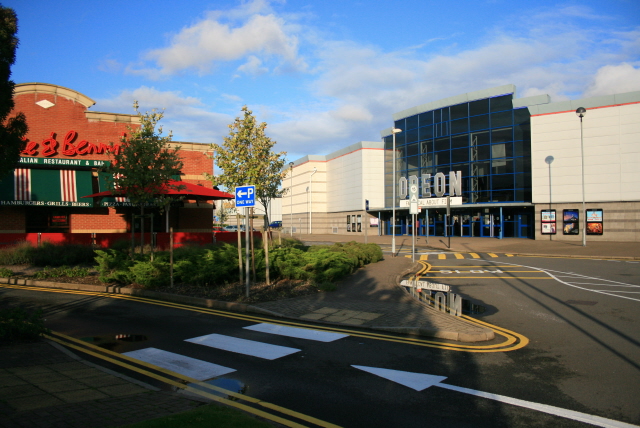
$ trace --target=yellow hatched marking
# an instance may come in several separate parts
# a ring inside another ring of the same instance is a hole
[[[486,253],[491,257],[496,258],[499,256],[493,253]]]
[[[455,253],[456,260],[457,259],[464,259],[464,256],[463,255],[459,253]]]
[[[481,257],[476,253],[468,253],[470,254],[472,258],[477,259]]]
[[[438,254],[438,259],[446,259],[446,254]]]
[[[428,260],[429,255],[428,254],[424,254],[420,256],[420,260]]]
[[[514,255],[512,254],[504,254],[508,257],[514,257]]]

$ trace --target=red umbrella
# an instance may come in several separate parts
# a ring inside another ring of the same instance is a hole
[[[235,199],[234,195],[211,188],[176,180],[170,180],[168,184],[157,194],[177,196],[183,196],[188,199],[205,200]],[[85,196],[82,198],[95,198],[117,196],[126,196],[126,192],[122,191],[118,191],[114,195],[110,190],[105,191]],[[169,215],[167,210],[166,222],[167,224],[167,233],[169,230]],[[180,185],[181,189],[175,189]]]
[[[167,185],[158,193],[164,195],[183,196],[189,198],[190,196],[195,199],[208,200],[235,199],[234,195],[211,188],[176,180],[170,180]],[[93,198],[117,196],[126,196],[125,192],[118,191],[114,194],[108,190],[101,192],[81,197],[84,198]],[[179,185],[182,189],[176,189]]]

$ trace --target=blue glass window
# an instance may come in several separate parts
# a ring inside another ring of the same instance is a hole
[[[468,103],[462,103],[464,104],[455,105],[450,107],[451,119],[452,121],[457,119],[464,118],[468,117]]]
[[[421,113],[419,116],[419,124],[421,127],[427,125],[431,125],[434,123],[433,118],[433,112],[431,111],[429,112]]]
[[[491,133],[491,142],[494,143],[508,142],[513,140],[512,128],[504,128],[500,129],[493,129]]]
[[[469,160],[469,148],[463,148],[461,149],[455,149],[451,150],[451,162],[453,163],[457,163],[468,162]]]
[[[414,115],[407,118],[406,119],[406,129],[409,130],[414,129],[419,127],[419,117],[418,115]]]
[[[469,147],[469,138],[468,134],[463,134],[465,135],[460,135],[451,137],[451,145],[452,149]]]
[[[512,110],[513,106],[512,101],[512,95],[507,95],[499,97],[490,98],[490,111],[493,112]]]
[[[449,150],[450,146],[449,137],[444,137],[446,138],[439,138],[435,140],[435,144],[434,149],[436,151]]]
[[[469,102],[469,115],[472,116],[480,115],[489,113],[489,99],[484,99],[480,100]]]
[[[406,141],[407,143],[411,143],[419,141],[419,130],[420,129],[417,128],[406,131]]]
[[[430,126],[426,126],[419,129],[419,138],[420,140],[424,140],[433,138],[433,126],[429,125]]]
[[[468,132],[469,128],[468,127],[468,120],[469,119],[465,118],[464,119],[452,120],[451,123],[451,133],[454,134],[464,133]]]
[[[471,131],[475,131],[489,128],[489,115],[482,115],[478,116],[472,117],[470,119],[470,129]]]

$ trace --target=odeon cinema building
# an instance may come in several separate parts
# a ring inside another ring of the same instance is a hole
[[[133,216],[140,211],[124,198],[107,197],[99,199],[82,197],[107,190],[107,182],[100,169],[110,159],[109,153],[118,149],[122,136],[139,126],[139,117],[135,115],[99,112],[92,109],[95,103],[91,98],[77,91],[56,85],[40,83],[16,84],[14,95],[14,112],[24,112],[29,129],[26,138],[26,145],[14,170],[0,179],[0,234],[6,238],[9,234],[52,233],[78,234],[95,233],[122,233],[140,230],[140,219]],[[152,231],[165,232],[169,226],[180,232],[211,232],[213,205],[209,202],[184,200],[169,209],[169,219],[166,211],[153,207],[145,208],[145,213],[154,214]],[[181,147],[179,153],[184,164],[180,179],[188,183],[211,187],[211,183],[204,179],[203,172],[213,173],[213,162],[208,156],[208,144],[174,143]],[[145,231],[150,231],[152,222],[146,219],[143,223]]]
[[[640,241],[640,91],[552,103],[548,94],[517,99],[515,85],[506,85],[462,94],[412,107],[394,114],[388,128],[381,132],[381,141],[362,141],[325,156],[309,155],[290,163],[282,186],[291,189],[282,199],[283,228],[300,234],[383,234],[445,236],[580,240],[587,234],[589,240]],[[394,228],[392,221],[394,207],[396,220]]]

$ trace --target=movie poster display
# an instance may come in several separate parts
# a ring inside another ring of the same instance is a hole
[[[603,235],[603,209],[586,209],[586,235]]]
[[[563,212],[563,235],[579,235],[579,210],[575,209],[564,209]]]
[[[541,233],[551,235],[556,234],[556,210],[541,210]]]

